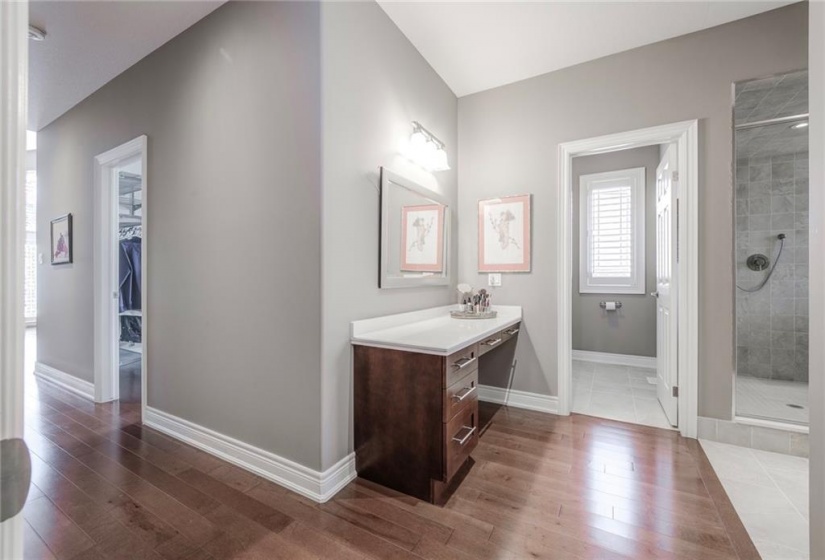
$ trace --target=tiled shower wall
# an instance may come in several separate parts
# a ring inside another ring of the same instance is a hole
[[[748,256],[755,253],[767,255],[773,263],[779,248],[778,233],[786,234],[784,249],[772,277],[765,287],[753,294],[736,289],[737,323],[737,374],[763,378],[802,381],[808,381],[808,152],[738,159],[736,173],[736,281],[738,286],[749,288],[757,286],[766,274],[747,269],[745,262]]]

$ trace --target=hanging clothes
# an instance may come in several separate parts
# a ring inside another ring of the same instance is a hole
[[[119,283],[120,289],[119,306],[121,312],[141,309],[141,271],[142,247],[141,238],[133,236],[133,238],[120,241],[119,260]]]

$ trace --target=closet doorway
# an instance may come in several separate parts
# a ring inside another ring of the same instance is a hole
[[[146,402],[147,325],[146,317],[147,297],[146,262],[147,142],[145,135],[95,157],[95,184],[97,193],[95,209],[95,402],[120,401],[125,404],[140,405],[142,418]]]

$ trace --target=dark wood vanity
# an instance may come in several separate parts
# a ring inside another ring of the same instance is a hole
[[[354,421],[356,465],[359,476],[382,485],[436,504],[443,504],[462,480],[469,467],[468,458],[478,442],[479,434],[478,389],[479,373],[496,362],[485,358],[487,352],[493,352],[518,336],[520,322],[512,323],[445,355],[396,348],[365,345],[354,341]]]

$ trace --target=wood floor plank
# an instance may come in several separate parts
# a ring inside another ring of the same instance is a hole
[[[483,431],[466,479],[444,507],[435,506],[358,478],[325,505],[315,502],[139,423],[140,405],[115,403],[96,404],[54,386],[32,381],[37,390],[28,394],[26,437],[33,454],[33,485],[24,514],[27,558],[86,560],[139,559],[153,560],[324,559],[482,560],[652,558],[725,560],[759,558],[700,447],[676,432],[577,415],[561,417],[480,402]]]

